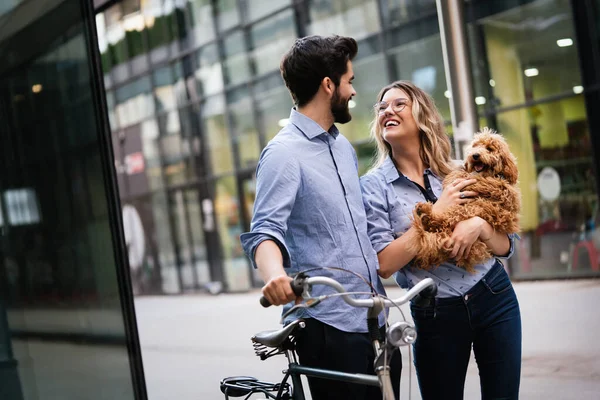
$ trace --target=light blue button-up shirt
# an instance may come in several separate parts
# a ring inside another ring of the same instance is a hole
[[[277,243],[283,254],[284,264],[289,275],[319,267],[336,267],[359,274],[374,286],[378,293],[385,294],[383,286],[377,274],[378,260],[367,233],[367,223],[358,176],[357,160],[355,152],[348,140],[333,126],[327,133],[315,121],[292,109],[288,124],[270,141],[261,154],[257,169],[257,185],[253,219],[250,232],[242,234],[241,241],[246,253],[255,265],[254,256],[257,247],[263,240],[272,240]],[[340,297],[333,297],[315,307],[296,314],[295,317],[312,317],[343,331],[352,332],[367,332],[366,317],[367,309],[350,307]],[[355,275],[340,270],[315,270],[307,273],[313,276],[327,276],[336,279],[349,291],[372,292],[368,284]],[[330,288],[315,285],[312,292],[313,296],[334,292]],[[284,307],[284,312],[291,307],[291,303]],[[385,322],[380,314],[380,326]]]
[[[411,225],[412,211],[417,203],[426,201],[425,197],[416,184],[403,175],[399,174],[392,160],[388,158],[379,168],[362,177],[360,180],[368,222],[368,231],[373,247],[378,254],[394,240],[409,229]],[[401,287],[410,288],[423,279],[428,277],[433,279],[438,285],[438,297],[450,297],[463,295],[478,282],[489,271],[496,261],[494,257],[481,264],[475,266],[475,272],[471,274],[451,263],[444,263],[436,268],[429,271],[413,267],[409,264],[396,273],[394,277]],[[429,180],[432,190],[436,197],[440,197],[443,189],[442,180],[427,169],[425,173]],[[510,250],[507,256],[501,258],[509,258],[514,253],[514,240],[519,236],[510,234]]]

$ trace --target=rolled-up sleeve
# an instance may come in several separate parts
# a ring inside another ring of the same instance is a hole
[[[384,189],[380,186],[377,177],[370,175],[364,175],[360,180],[364,207],[366,212],[368,235],[374,249],[377,254],[390,244],[395,238],[389,215],[387,202]]]
[[[515,245],[516,245],[515,241],[521,239],[519,235],[516,233],[510,233],[512,234],[508,234],[508,236],[510,247],[508,253],[504,256],[495,256],[498,258],[503,259],[507,259],[511,258],[515,251]]]
[[[257,184],[253,215],[250,232],[243,233],[240,237],[241,243],[247,256],[251,259],[252,264],[256,269],[255,252],[259,244],[266,240],[273,240],[281,250],[284,262],[284,267],[289,267],[291,263],[290,254],[285,242],[285,237],[287,229],[287,222],[293,208],[297,193],[301,183],[301,175],[298,161],[284,145],[268,145],[262,152],[257,168]]]

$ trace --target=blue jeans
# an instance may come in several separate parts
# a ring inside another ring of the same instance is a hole
[[[501,263],[497,262],[487,274],[464,296],[445,298],[437,298],[429,304],[418,307],[411,303],[411,311],[417,331],[417,339],[414,345],[414,360],[421,393],[423,400],[463,400],[465,377],[472,347],[479,370],[482,400],[518,399],[520,381],[522,336],[521,331],[521,319],[518,301],[510,280]]]

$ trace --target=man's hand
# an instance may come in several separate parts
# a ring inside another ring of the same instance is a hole
[[[292,278],[286,275],[282,275],[271,278],[262,289],[263,296],[272,304],[276,306],[286,304],[296,299],[297,297],[293,291],[291,285]]]

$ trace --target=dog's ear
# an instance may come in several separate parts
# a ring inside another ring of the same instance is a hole
[[[502,154],[502,162],[504,167],[502,173],[505,179],[511,184],[516,184],[518,180],[518,170],[517,166],[516,159],[513,154],[509,150],[507,145],[506,150]]]

